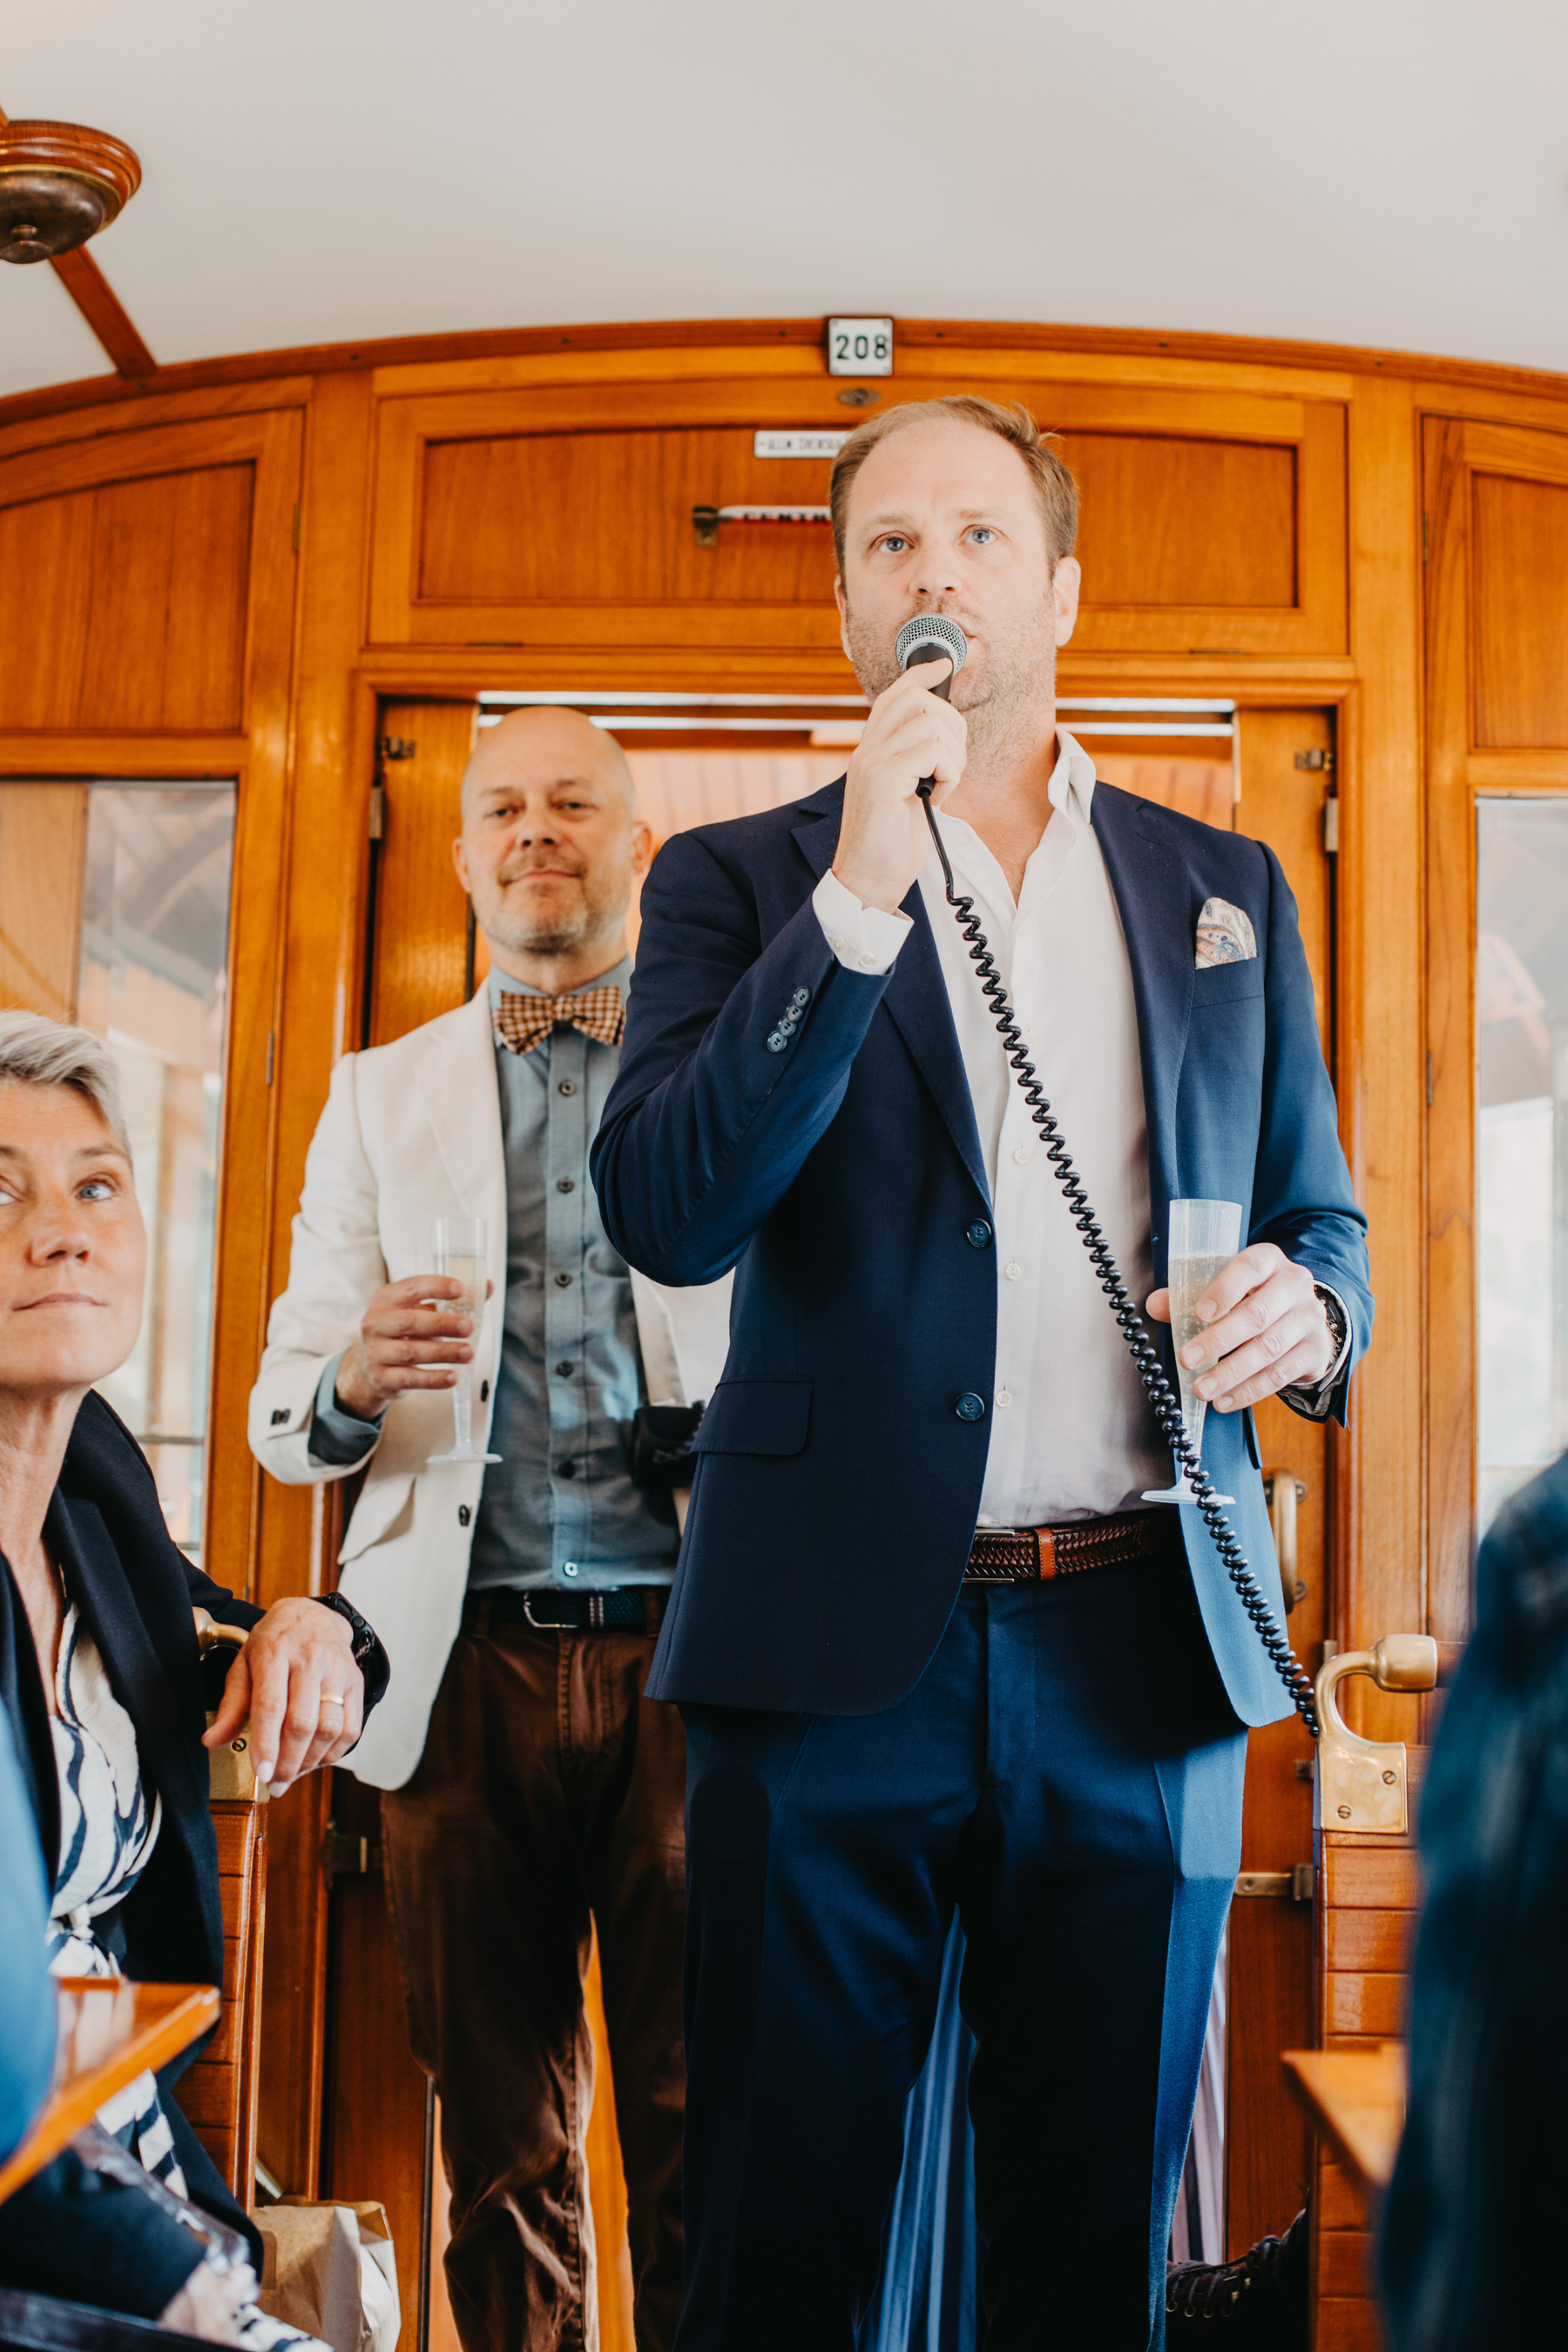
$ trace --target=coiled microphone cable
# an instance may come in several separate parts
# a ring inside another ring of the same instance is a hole
[[[1071,1160],[1016,1020],[1012,1005],[968,894],[959,894],[931,803],[934,778],[925,778],[917,786],[943,876],[947,901],[954,911],[1008,1060],[1047,1150],[1047,1156],[1129,1351],[1163,1439],[1192,1488],[1195,1503],[1239,1600],[1304,1726],[1316,1740],[1321,1729],[1312,1684],[1296,1657],[1225,1516],[1199,1455],[1187,1435],[1181,1406],[1122,1277]],[[946,615],[930,614],[908,622],[899,633],[894,648],[901,670],[922,662],[948,659],[954,676],[967,656],[967,637]],[[946,700],[952,677],[936,682],[931,690]]]

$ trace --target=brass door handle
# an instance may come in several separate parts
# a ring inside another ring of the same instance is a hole
[[[248,1724],[226,1748],[208,1752],[209,1794],[214,1801],[242,1800],[254,1803],[265,1802],[270,1794],[267,1784],[257,1780],[248,1757]],[[238,1652],[247,1642],[249,1629],[218,1622],[204,1607],[193,1607],[193,1618],[199,1652],[204,1658],[221,1646]],[[209,1712],[208,1726],[216,1718]]]
[[[1307,1497],[1308,1486],[1285,1465],[1266,1466],[1261,1473],[1281,1577],[1286,1612],[1291,1612],[1307,1588],[1299,1581],[1297,1506]]]
[[[1316,1701],[1321,1728],[1317,1745],[1315,1827],[1405,1835],[1408,1828],[1406,1752],[1404,1742],[1372,1742],[1351,1731],[1341,1717],[1334,1696],[1338,1683],[1350,1675],[1365,1674],[1386,1691],[1426,1691],[1437,1686],[1439,1662],[1437,1643],[1426,1634],[1384,1635],[1368,1651],[1341,1654],[1326,1661],[1316,1677]]]
[[[203,1606],[193,1607],[193,1617],[199,1652],[204,1657],[218,1646],[228,1646],[237,1650],[244,1646],[248,1637],[248,1629],[217,1622]]]

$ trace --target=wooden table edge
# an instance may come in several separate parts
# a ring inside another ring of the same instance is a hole
[[[183,1996],[149,2026],[132,2033],[110,2055],[55,2088],[35,2126],[0,2168],[0,2202],[4,2201],[65,2148],[107,2101],[144,2071],[157,2071],[217,2022],[221,2008],[220,1990],[209,1985],[156,1987]],[[57,1979],[58,1991],[121,1994],[131,1979],[94,1978]]]
[[[1322,2133],[1360,2185],[1375,2196],[1381,2196],[1390,2185],[1401,2131],[1396,2127],[1385,2158],[1381,2151],[1374,2158],[1349,2134],[1314,2081],[1324,2059],[1363,2054],[1315,2051],[1286,2051],[1280,2056],[1288,2090],[1307,2114],[1314,2127]]]

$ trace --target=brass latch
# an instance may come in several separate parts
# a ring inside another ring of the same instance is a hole
[[[1415,1692],[1436,1688],[1439,1664],[1437,1644],[1429,1635],[1384,1635],[1370,1651],[1345,1653],[1326,1660],[1316,1679],[1316,1700],[1321,1728],[1317,1748],[1315,1827],[1404,1835],[1408,1830],[1406,1750],[1404,1742],[1375,1742],[1352,1732],[1342,1721],[1333,1696],[1337,1685],[1349,1675],[1366,1674],[1384,1691]]]
[[[1302,1863],[1287,1871],[1253,1871],[1241,1873],[1236,1880],[1234,1896],[1284,1900],[1302,1904],[1312,1903],[1315,1893],[1315,1869],[1311,1863]]]
[[[1261,1474],[1279,1567],[1286,1611],[1289,1612],[1306,1596],[1307,1586],[1299,1580],[1297,1505],[1306,1499],[1309,1490],[1305,1482],[1295,1476],[1286,1465],[1267,1466]]]
[[[340,1877],[379,1874],[382,1868],[383,1847],[367,1837],[341,1831],[330,1821],[321,1851],[321,1865],[329,1890]]]

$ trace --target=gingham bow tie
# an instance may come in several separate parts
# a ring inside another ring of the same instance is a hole
[[[558,1024],[568,1025],[605,1045],[619,1046],[624,1036],[625,1016],[621,990],[614,983],[560,997],[501,993],[492,1014],[497,1042],[517,1055],[526,1055],[534,1049]]]

